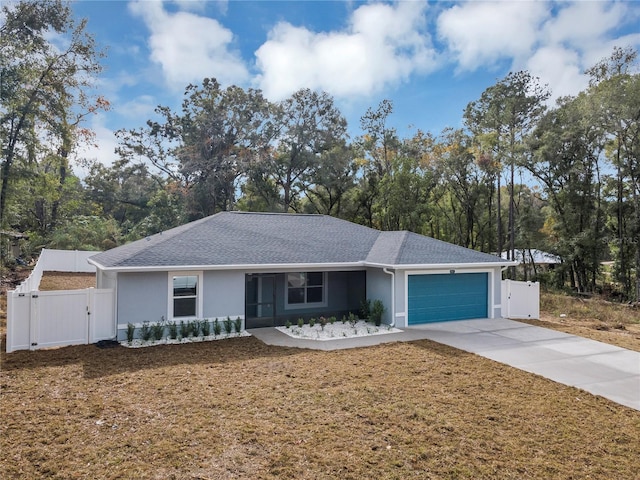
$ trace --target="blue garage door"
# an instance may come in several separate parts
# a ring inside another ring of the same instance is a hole
[[[408,324],[414,324],[478,318],[485,318],[488,314],[488,273],[460,273],[452,274],[413,275],[408,276]]]

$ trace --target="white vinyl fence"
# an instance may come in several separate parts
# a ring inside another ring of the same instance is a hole
[[[81,290],[55,291],[21,293],[14,291],[7,292],[7,352],[20,350],[95,343],[101,340],[113,339],[116,335],[114,316],[114,292],[110,289],[98,289],[90,288]]]
[[[75,272],[95,272],[95,267],[87,263],[87,258],[99,252],[48,250],[44,248],[29,278],[14,290],[7,292],[7,335],[6,348],[7,352],[28,349],[32,350],[49,347],[96,343],[101,340],[113,339],[116,335],[115,316],[115,292],[111,289],[98,289],[92,288],[80,290],[50,291],[42,292],[38,290],[43,272],[48,271]]]
[[[23,293],[38,290],[42,276],[44,271],[54,271],[84,273],[93,273],[97,270],[94,265],[88,263],[87,259],[91,256],[101,252],[95,251],[79,251],[75,250],[71,251],[48,249],[42,249],[41,253],[36,264],[29,277],[16,288],[16,291]]]
[[[502,280],[502,317],[513,319],[539,319],[540,291],[540,287],[539,282],[523,282],[508,280]]]

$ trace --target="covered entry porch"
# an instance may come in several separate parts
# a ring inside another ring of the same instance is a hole
[[[285,325],[288,320],[295,325],[299,318],[326,317],[334,316],[339,318],[350,313],[358,314],[362,303],[367,297],[367,272],[363,270],[341,271],[319,271],[264,272],[245,274],[245,329],[278,326]]]

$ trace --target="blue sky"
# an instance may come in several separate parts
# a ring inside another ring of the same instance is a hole
[[[88,147],[80,154],[110,164],[114,159],[115,129],[142,127],[159,103],[178,110],[186,84],[199,83],[205,77],[215,77],[224,85],[258,88],[271,100],[279,100],[304,87],[329,92],[347,119],[352,137],[360,134],[359,119],[369,107],[375,108],[383,98],[391,100],[395,107],[389,123],[405,136],[419,129],[437,134],[445,127],[461,127],[464,107],[510,71],[527,70],[549,85],[555,97],[579,93],[589,82],[583,71],[611,53],[614,46],[631,46],[640,50],[640,2],[598,1],[559,2],[551,1],[394,2],[320,1],[78,0],[72,5],[76,16],[88,18],[88,28],[107,55],[103,60],[105,69],[98,82],[98,91],[111,102],[112,110],[93,116],[90,126],[96,133],[96,147]]]

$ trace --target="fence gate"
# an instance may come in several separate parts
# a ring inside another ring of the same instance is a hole
[[[502,317],[513,319],[539,319],[540,290],[540,286],[539,282],[526,282],[507,280],[502,280],[502,286],[501,290],[502,296]]]
[[[36,291],[24,293],[8,292],[7,325],[7,352],[25,349],[32,349],[94,343],[101,340],[112,339],[116,336],[114,309],[114,291],[109,289],[98,289],[90,288],[82,290],[56,291]]]

